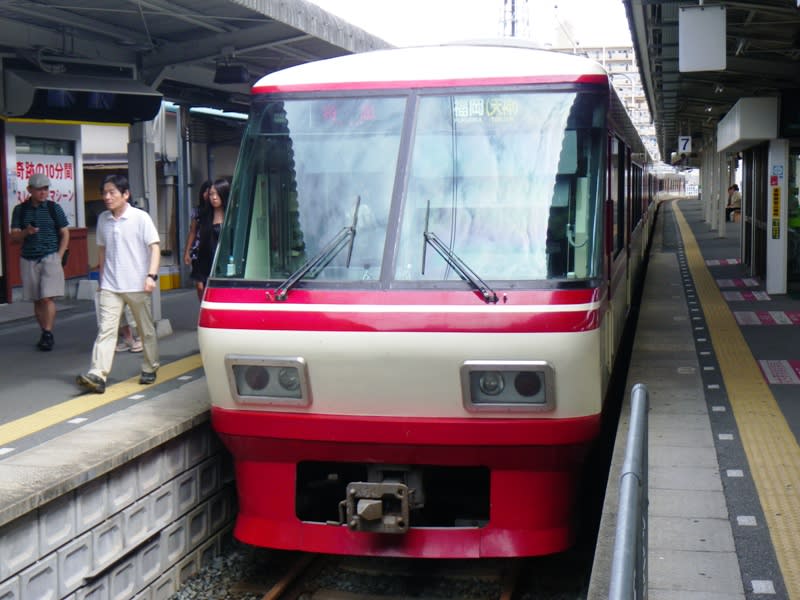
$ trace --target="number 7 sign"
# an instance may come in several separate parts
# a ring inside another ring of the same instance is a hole
[[[692,140],[691,136],[678,136],[678,152],[683,153],[692,153]]]

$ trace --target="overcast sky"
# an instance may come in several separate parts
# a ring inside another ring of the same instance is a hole
[[[492,37],[502,34],[503,7],[513,5],[511,0],[470,0],[310,0],[322,8],[395,45],[401,46],[425,43]],[[622,0],[515,0],[514,4],[518,16],[517,35],[530,38],[542,44],[571,45],[590,47],[608,45],[631,45],[629,29]]]

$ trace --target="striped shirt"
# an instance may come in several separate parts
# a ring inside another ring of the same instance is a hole
[[[150,263],[150,246],[160,242],[158,233],[149,214],[128,204],[125,211],[118,219],[108,209],[99,215],[97,225],[97,245],[105,247],[105,257],[100,288],[119,293],[144,291],[144,286]]]
[[[55,211],[56,223],[51,217],[47,201],[40,203],[38,207],[34,207],[32,201],[28,200],[15,206],[12,213],[11,228],[23,230],[31,223],[40,230],[36,233],[25,237],[22,243],[21,257],[30,260],[38,260],[43,257],[58,251],[60,239],[58,230],[68,226],[68,221],[62,208],[58,203],[52,203]]]

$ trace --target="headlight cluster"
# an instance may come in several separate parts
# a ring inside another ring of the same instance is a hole
[[[554,385],[554,373],[552,367],[543,361],[465,361],[461,368],[461,380],[465,407],[470,411],[493,410],[550,410],[555,406]]]
[[[236,355],[228,355],[225,360],[232,396],[237,403],[296,406],[309,406],[311,401],[305,361],[299,357],[267,357]]]

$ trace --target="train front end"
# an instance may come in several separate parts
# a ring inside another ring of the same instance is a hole
[[[558,552],[571,545],[582,465],[597,435],[610,362],[604,316],[608,301],[603,275],[602,200],[606,138],[607,78],[581,61],[528,49],[466,46],[377,52],[301,66],[268,76],[255,86],[254,107],[242,148],[213,273],[200,310],[199,339],[212,402],[212,424],[234,457],[239,501],[235,537],[253,545],[327,553],[442,558],[526,556]]]

